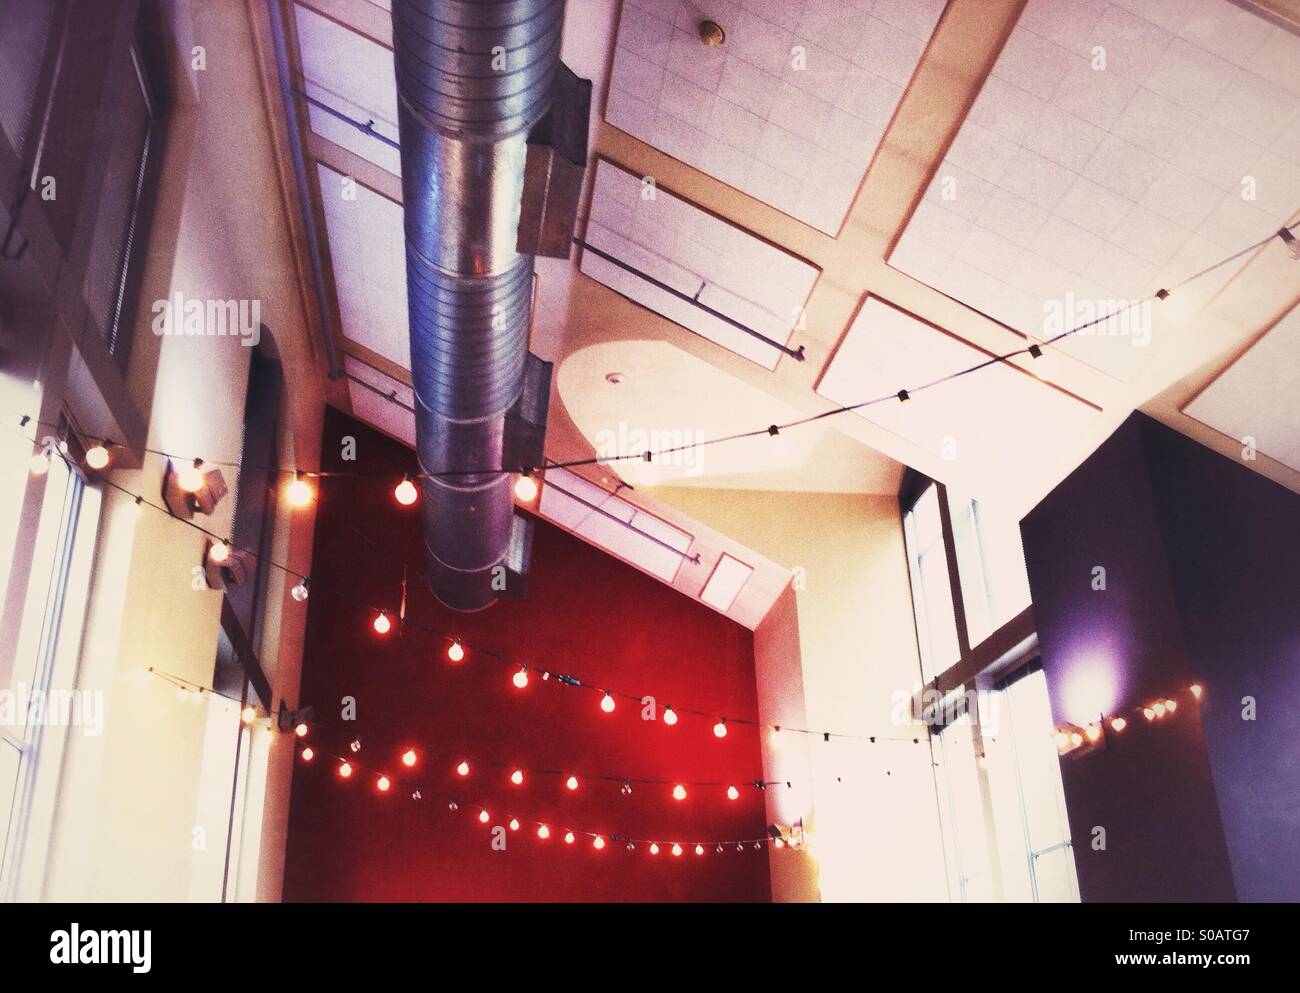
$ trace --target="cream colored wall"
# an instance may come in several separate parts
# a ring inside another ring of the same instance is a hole
[[[63,763],[45,873],[25,876],[25,895],[50,900],[154,901],[220,898],[235,741],[232,733],[209,734],[209,709],[225,705],[182,702],[173,687],[140,671],[148,665],[209,686],[213,675],[221,601],[218,592],[193,588],[193,568],[201,563],[207,538],[163,514],[147,510],[133,523],[126,497],[110,490],[101,526],[78,685],[105,694],[105,728],[101,737],[74,736]],[[290,248],[289,230],[259,72],[260,57],[243,3],[182,3],[169,4],[188,63],[192,44],[206,48],[206,70],[191,73],[198,98],[171,111],[163,177],[128,376],[133,398],[149,419],[148,447],[226,462],[238,459],[250,349],[230,337],[160,337],[150,333],[150,304],[179,290],[189,298],[258,299],[263,323],[272,330],[287,377],[280,423],[282,464],[311,468],[317,459],[323,403],[320,373]],[[293,741],[262,732],[246,735],[247,804],[237,817],[245,849],[231,872],[231,899],[279,899]],[[287,595],[296,580],[271,570],[260,658],[279,698],[296,701],[306,609]],[[309,572],[312,513],[278,510],[273,540],[275,561]],[[113,481],[158,503],[164,460],[148,455],[142,469],[112,473]],[[212,517],[195,520],[218,534],[228,533],[237,485],[236,469],[224,468],[232,492]],[[195,849],[197,833],[205,835],[206,849]]]
[[[870,742],[784,734],[769,739],[764,748],[765,775],[782,781],[789,772],[794,788],[769,790],[769,816],[784,824],[801,815],[811,836],[806,854],[778,850],[772,854],[773,897],[778,900],[926,901],[947,899],[930,750],[924,728],[894,723],[895,693],[911,692],[921,676],[897,499],[866,495],[715,491],[687,488],[655,488],[654,495],[796,572],[795,585],[754,633],[762,721],[776,723],[806,721],[805,727],[902,740]]]

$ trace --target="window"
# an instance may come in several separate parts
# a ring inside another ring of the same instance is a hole
[[[904,532],[909,555],[914,606],[921,657],[923,678],[927,683],[957,660],[960,653],[938,496],[938,486],[930,484],[911,508],[904,515]]]
[[[991,507],[948,490],[948,503],[970,644],[979,644],[1001,625],[1011,620],[1031,602],[1018,524],[1014,518]]]

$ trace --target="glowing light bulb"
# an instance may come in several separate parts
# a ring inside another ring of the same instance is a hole
[[[403,753],[402,758],[403,764],[408,767],[414,767],[417,761],[417,755],[414,749],[409,749]]]
[[[482,823],[487,824],[490,819],[490,813],[485,809],[480,812],[478,820]]]
[[[778,837],[773,840],[773,844],[775,848],[780,849],[784,847],[784,842],[782,838]]]
[[[309,731],[309,726],[304,722],[299,722],[295,728],[295,734],[299,737],[305,737]]]
[[[455,662],[459,662],[463,660],[465,656],[465,650],[458,641],[453,641],[447,651],[447,655],[450,661]]]
[[[536,481],[531,475],[521,475],[517,478],[514,487],[515,497],[522,502],[531,502],[536,498],[538,491],[538,486]]]
[[[606,844],[604,838],[598,835],[593,839],[593,847],[598,850],[600,850],[604,848]]]
[[[1156,715],[1153,708],[1148,707],[1143,709],[1143,714],[1145,718],[1149,721],[1154,719]]]
[[[685,799],[687,795],[687,792],[685,788],[681,783],[674,786],[672,794],[675,799],[680,801]]]
[[[352,774],[352,767],[348,762],[343,761],[338,768],[338,773],[340,777],[345,779],[350,777]]]
[[[524,778],[522,770],[516,768],[510,777],[512,782],[516,785],[522,785]]]
[[[663,720],[664,724],[668,726],[674,726],[678,721],[678,717],[675,711],[669,706],[664,709]]]
[[[516,687],[521,689],[526,687],[528,683],[527,667],[522,667],[515,672],[512,678],[513,683]]]
[[[1116,732],[1122,732],[1127,725],[1126,719],[1122,717],[1116,717],[1111,722],[1112,729]]]
[[[244,724],[250,724],[257,718],[257,711],[252,705],[243,707],[241,716]]]
[[[612,695],[607,691],[601,699],[600,706],[601,710],[606,713],[612,713],[615,709],[616,704]]]
[[[550,838],[550,831],[547,825],[543,824],[537,829],[537,834],[539,838],[544,840]]]
[[[657,855],[660,850],[658,844],[652,842],[649,847],[649,851],[651,855]]]
[[[314,750],[310,747],[305,747],[301,753],[302,759],[306,762],[311,762],[314,757]]]
[[[389,632],[392,625],[385,611],[381,611],[375,618],[373,622],[373,628],[378,634],[383,635]]]
[[[671,849],[672,854],[675,856],[681,856],[683,851],[680,844],[674,843]]]
[[[1083,743],[1083,737],[1077,732],[1072,732],[1070,736],[1070,744],[1075,747],[1077,747]]]
[[[286,498],[291,506],[299,508],[307,506],[313,498],[313,490],[300,471],[296,477],[287,487],[285,493]]]
[[[519,830],[520,822],[516,818],[512,818],[509,822],[509,826],[510,830],[515,831]]]
[[[359,738],[355,738],[349,745],[350,749],[355,753],[359,752],[362,746]]]
[[[1069,746],[1070,740],[1068,735],[1062,731],[1058,731],[1055,735],[1055,741],[1058,749],[1063,750],[1067,749]]]
[[[389,790],[391,783],[387,776],[381,775],[377,781],[377,787],[381,792],[385,792]]]
[[[1203,690],[1199,684],[1194,684],[1190,686],[1190,691],[1197,700],[1200,700]]]
[[[572,831],[567,831],[564,837],[565,844],[573,844],[575,840],[575,837]]]
[[[695,853],[698,855],[704,855],[704,849],[701,844],[697,844],[695,848]]]
[[[470,767],[467,761],[461,761],[456,768],[457,774],[463,777],[468,775],[470,771]]]
[[[418,497],[418,490],[408,475],[394,488],[394,496],[398,503],[404,506],[409,506],[415,503]]]
[[[208,554],[209,560],[218,564],[225,562],[229,559],[231,550],[229,543],[224,541],[211,544]]]
[[[1102,731],[1101,726],[1094,724],[1087,727],[1086,732],[1086,737],[1091,742],[1095,742],[1101,737]]]
[[[1171,713],[1175,712],[1177,705],[1176,701],[1172,699],[1168,699],[1164,702],[1164,706],[1167,712]]]
[[[47,472],[50,466],[50,456],[49,451],[44,448],[32,456],[29,463],[29,467],[30,471],[33,476],[42,476]]]
[[[1151,708],[1157,717],[1163,717],[1166,712],[1166,706],[1161,702],[1157,702]]]
[[[291,594],[295,601],[302,602],[308,599],[309,593],[309,578],[303,577],[291,590]]]
[[[577,790],[579,785],[579,782],[576,776],[570,775],[567,779],[565,784],[568,789],[572,791]]]
[[[726,796],[733,801],[739,798],[739,790],[733,785],[727,787]]]
[[[108,466],[110,459],[110,454],[108,448],[103,443],[97,443],[88,449],[85,454],[85,463],[92,469],[101,470]]]
[[[196,492],[203,487],[203,474],[201,470],[202,460],[196,458],[192,464],[181,467],[177,474],[179,487],[184,491],[192,493]]]
[[[727,730],[725,718],[721,719],[714,725],[713,730],[714,735],[718,738],[724,738],[727,734]]]

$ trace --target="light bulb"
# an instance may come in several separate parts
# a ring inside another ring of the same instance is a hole
[[[704,849],[701,844],[697,844],[695,848],[695,853],[698,855],[704,855]]]
[[[602,836],[597,835],[593,841],[593,847],[598,850],[605,848],[605,841]]]
[[[1151,708],[1157,717],[1163,717],[1166,712],[1166,706],[1161,702],[1157,702]]]
[[[29,465],[31,474],[35,476],[42,476],[47,472],[50,466],[50,455],[48,449],[43,449],[32,455]]]
[[[1143,715],[1148,721],[1153,720],[1156,715],[1154,710],[1149,707],[1143,709]]]
[[[625,781],[621,787],[621,793],[625,796],[631,796],[633,789],[630,782]]]
[[[465,656],[465,650],[458,641],[453,641],[447,651],[447,655],[450,661],[455,662],[459,662],[463,660]]]
[[[1192,684],[1189,690],[1198,701],[1200,699],[1203,691],[1201,686],[1198,684]]]
[[[1112,729],[1116,732],[1122,732],[1127,725],[1126,719],[1122,717],[1116,717],[1111,722]]]
[[[313,498],[313,491],[300,471],[294,480],[286,487],[285,496],[291,506],[299,508],[307,506]]]
[[[785,843],[781,837],[777,837],[773,839],[773,844],[775,848],[779,849],[783,848]]]
[[[359,738],[354,738],[349,746],[351,750],[355,753],[359,752],[362,746]]]
[[[516,768],[510,778],[515,785],[519,785],[523,783],[524,778],[522,770]]]
[[[295,728],[295,734],[299,737],[305,737],[309,731],[309,726],[304,722],[299,722]]]
[[[678,717],[675,711],[669,706],[664,709],[663,720],[664,724],[668,726],[674,726],[678,721]]]
[[[568,789],[572,791],[577,790],[579,785],[579,782],[576,776],[570,775],[567,779],[565,784]]]
[[[512,678],[513,683],[516,687],[521,689],[526,687],[528,683],[527,667],[522,667],[515,672]]]
[[[733,784],[727,788],[726,796],[731,800],[735,800],[738,799],[740,794],[737,788]]]
[[[674,856],[678,856],[682,855],[683,850],[680,844],[674,843],[672,847],[671,851]]]
[[[613,697],[609,692],[605,692],[601,700],[600,707],[603,712],[610,713],[614,711],[616,705]]]
[[[383,635],[387,633],[391,628],[391,623],[385,611],[380,611],[373,621],[373,628],[378,634]]]
[[[649,852],[653,855],[657,855],[660,850],[658,844],[652,842],[649,848]]]
[[[509,826],[510,830],[515,831],[519,830],[520,822],[516,818],[512,818],[509,822]]]
[[[567,831],[564,837],[565,844],[573,844],[575,840],[575,837],[572,831]]]
[[[192,464],[181,467],[178,471],[178,485],[184,491],[192,493],[196,492],[203,487],[203,474],[200,468],[202,464],[202,459],[195,459]]]
[[[378,779],[376,785],[381,792],[385,792],[389,790],[391,783],[387,776],[381,775]]]
[[[398,503],[404,506],[409,506],[415,503],[418,497],[418,490],[408,475],[394,488],[394,496]]]
[[[85,463],[92,469],[97,470],[101,470],[108,466],[110,459],[110,454],[108,448],[103,443],[97,443],[88,449],[85,454]]]
[[[543,824],[538,827],[537,834],[539,838],[544,840],[549,838],[550,834],[550,831],[547,825]]]
[[[338,773],[341,778],[349,778],[352,773],[352,767],[347,761],[342,762],[338,768]]]
[[[1102,731],[1100,726],[1092,723],[1086,730],[1087,739],[1091,742],[1095,742],[1101,737]]]
[[[478,818],[481,823],[486,824],[490,821],[490,813],[485,809],[480,812],[479,818]]]
[[[458,774],[463,777],[468,775],[470,771],[470,767],[467,761],[461,761],[456,768]]]
[[[402,758],[403,764],[408,767],[414,767],[417,761],[417,755],[414,749],[409,749],[403,753]]]
[[[1164,702],[1164,706],[1167,712],[1171,713],[1175,712],[1177,705],[1176,701],[1172,699],[1168,699]]]
[[[522,502],[531,502],[536,498],[538,491],[537,483],[533,477],[525,474],[519,476],[516,480],[514,488],[516,498]]]
[[[1070,736],[1070,742],[1072,746],[1077,747],[1082,744],[1083,738],[1078,732],[1072,732]]]
[[[250,724],[257,718],[257,710],[252,706],[250,705],[243,708],[241,716],[244,724]]]
[[[302,602],[308,599],[309,593],[309,577],[302,577],[300,581],[291,590],[292,597],[298,602]]]
[[[727,734],[727,730],[725,718],[721,719],[714,725],[713,730],[714,735],[718,738],[724,738]]]
[[[1064,731],[1058,731],[1055,735],[1055,742],[1059,750],[1066,750],[1069,746],[1069,737]]]
[[[220,564],[228,560],[230,556],[230,547],[229,542],[214,542],[210,547],[208,554],[209,560],[215,563]]]
[[[314,751],[311,747],[307,747],[302,750],[301,757],[306,762],[311,762],[314,757]]]
[[[675,800],[685,800],[687,794],[685,787],[681,784],[674,785],[674,788],[672,794]]]

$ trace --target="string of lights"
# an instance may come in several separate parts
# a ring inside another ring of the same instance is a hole
[[[1157,722],[1176,713],[1179,705],[1175,696],[1161,697],[1142,705],[1118,711],[1111,715],[1100,714],[1097,720],[1084,725],[1064,724],[1054,730],[1053,737],[1059,753],[1063,756],[1073,754],[1081,754],[1101,746],[1109,733],[1119,735],[1139,716],[1149,723]],[[1197,705],[1205,692],[1201,683],[1193,683],[1186,688],[1186,692]]]

